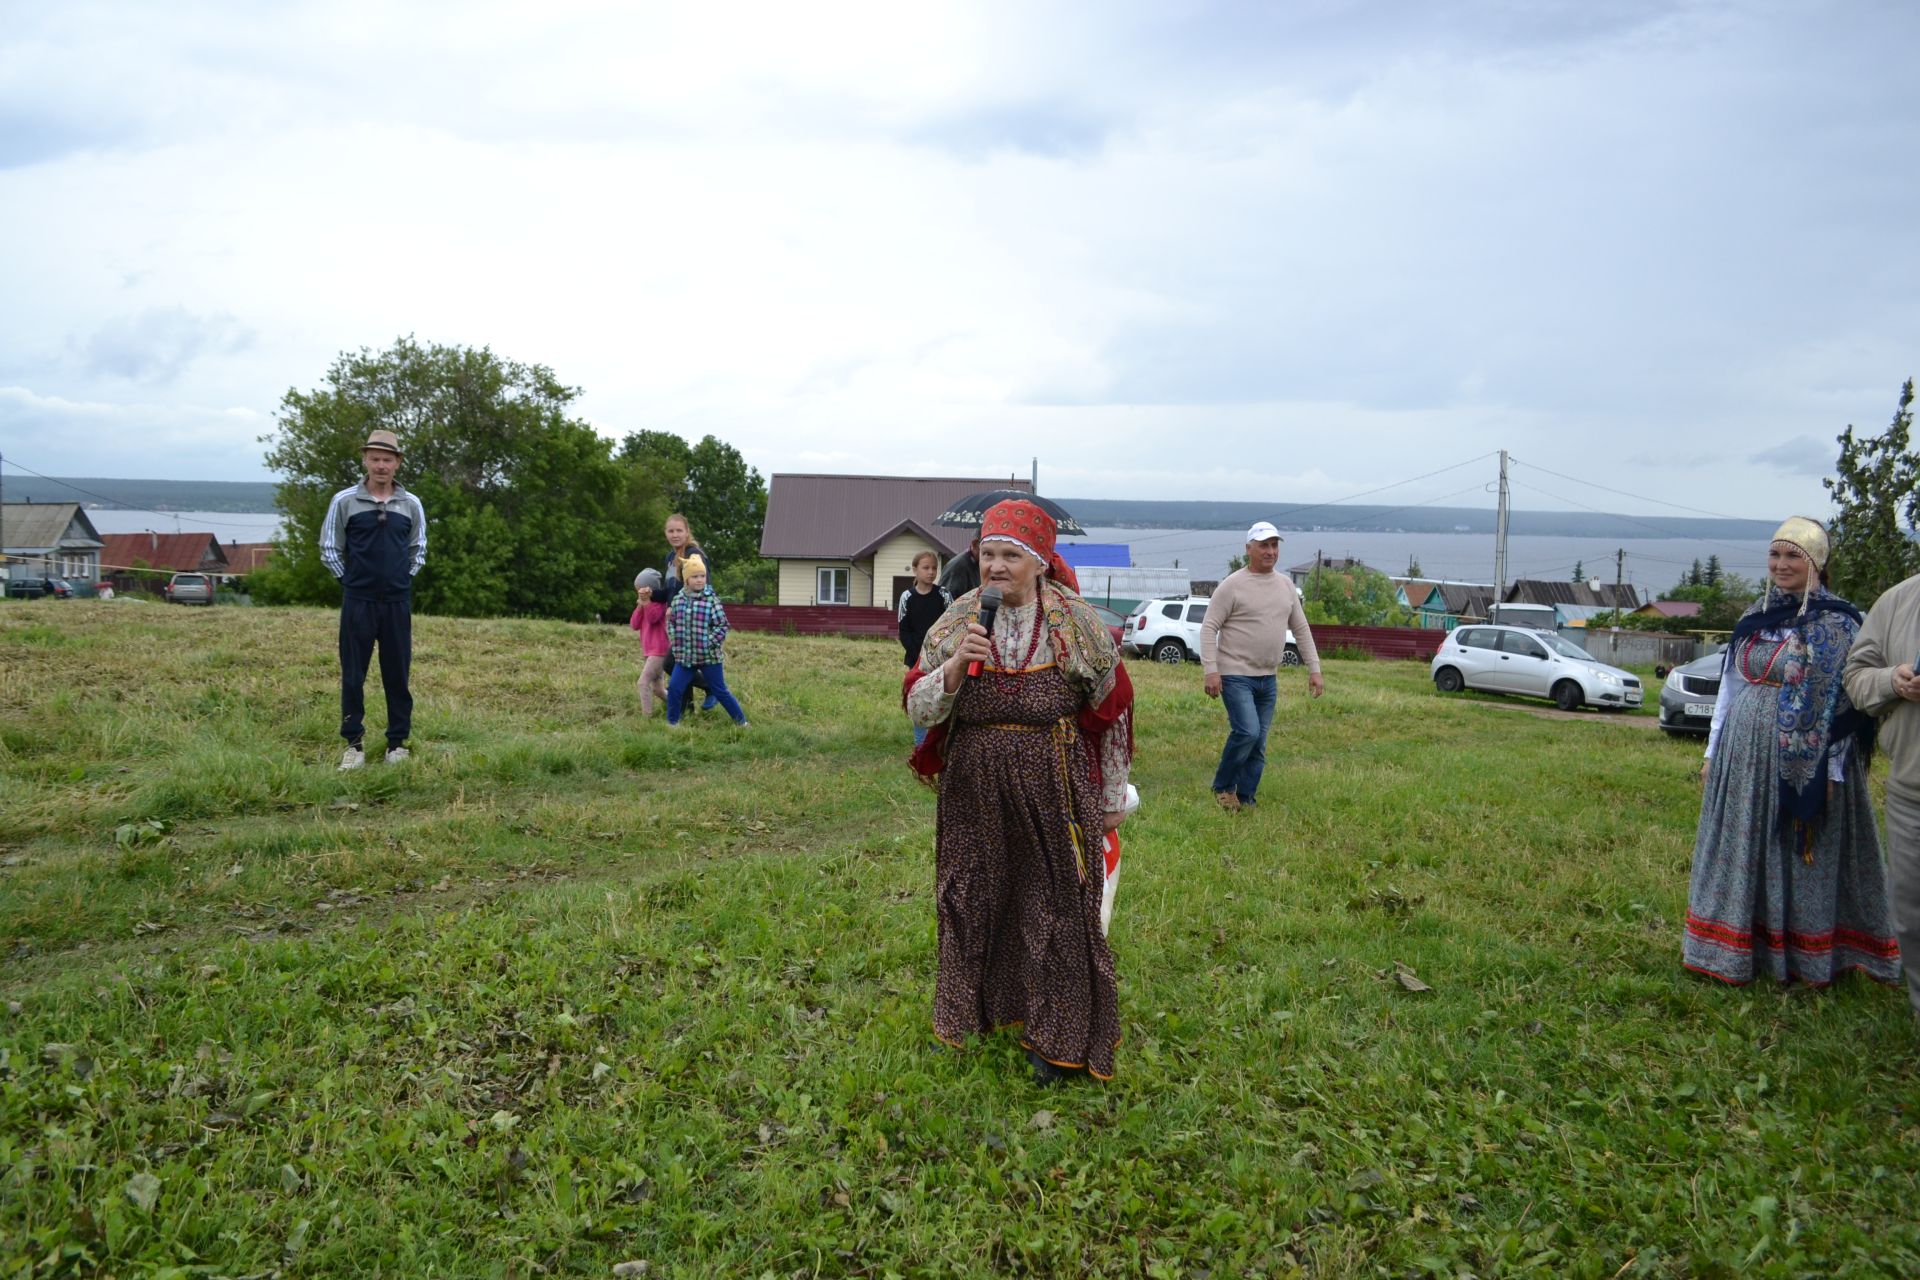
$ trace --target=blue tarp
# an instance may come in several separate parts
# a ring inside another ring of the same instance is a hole
[[[1131,563],[1130,544],[1107,544],[1061,541],[1056,544],[1056,549],[1065,562],[1077,570],[1087,567],[1128,567]]]

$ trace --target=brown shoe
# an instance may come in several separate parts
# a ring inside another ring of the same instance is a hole
[[[1236,794],[1231,791],[1216,792],[1216,801],[1223,810],[1230,813],[1236,813],[1240,811],[1242,806]]]

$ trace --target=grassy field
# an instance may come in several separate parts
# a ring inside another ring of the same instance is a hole
[[[1192,668],[1138,664],[1140,788],[1113,927],[1126,1036],[1113,1083],[1039,1091],[1004,1037],[950,1056],[931,1043],[933,799],[907,773],[895,647],[871,642],[739,635],[727,671],[754,724],[743,732],[712,714],[675,733],[637,716],[634,646],[622,628],[418,619],[416,760],[339,775],[331,613],[14,601],[0,605],[0,1276],[1549,1276],[1920,1275],[1920,1111],[1915,1034],[1900,994],[1857,980],[1825,993],[1709,986],[1678,967],[1699,751],[1622,717],[1555,719],[1432,692],[1421,663],[1332,662],[1320,702],[1288,671],[1260,810],[1230,819],[1206,790],[1225,724]]]

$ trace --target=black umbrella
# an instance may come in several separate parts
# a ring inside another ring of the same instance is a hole
[[[935,523],[946,526],[977,528],[981,523],[985,512],[998,503],[1009,500],[1024,500],[1034,503],[1055,520],[1060,535],[1085,536],[1085,531],[1070,513],[1053,501],[1024,491],[1009,489],[998,489],[973,494],[956,501],[937,517]]]

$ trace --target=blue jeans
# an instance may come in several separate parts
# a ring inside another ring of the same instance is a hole
[[[694,682],[696,671],[705,684],[710,697],[719,703],[736,723],[745,723],[746,715],[726,685],[722,663],[710,663],[695,667],[690,664],[677,664],[669,680],[667,702],[667,722],[676,725],[681,719],[688,693]]]
[[[1231,790],[1244,805],[1254,803],[1264,767],[1266,744],[1277,701],[1277,676],[1271,674],[1263,676],[1223,675],[1221,697],[1228,715],[1230,731],[1211,787],[1217,793]]]

